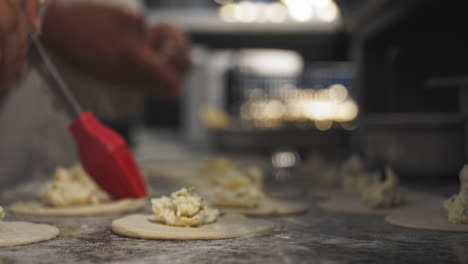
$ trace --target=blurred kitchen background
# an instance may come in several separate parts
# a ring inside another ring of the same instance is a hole
[[[147,98],[139,118],[113,126],[130,139],[138,160],[190,160],[207,156],[213,153],[225,153],[242,157],[260,157],[271,162],[271,166],[281,168],[294,168],[316,153],[337,164],[353,153],[358,153],[374,167],[392,166],[404,179],[444,179],[456,182],[458,172],[468,157],[468,93],[467,40],[464,36],[467,23],[466,4],[462,1],[418,0],[255,0],[248,1],[217,0],[146,0],[149,23],[169,23],[183,29],[191,37],[194,66],[187,78],[183,97],[172,100]]]
[[[351,131],[356,127],[355,121],[359,112],[352,86],[354,68],[350,55],[350,36],[343,27],[344,14],[357,11],[366,1],[347,3],[341,7],[334,0],[246,1],[147,1],[151,22],[165,22],[178,26],[189,34],[193,44],[194,68],[187,80],[186,94],[181,101],[171,102],[154,99],[147,101],[144,122],[159,131],[161,127],[176,129],[180,131],[185,146],[193,150],[228,153],[243,156],[279,157],[285,166],[293,166],[312,152],[322,152],[342,158],[349,152]]]
[[[387,164],[406,177],[424,179],[431,177],[456,180],[457,172],[465,162],[468,152],[468,144],[465,119],[468,110],[467,83],[467,41],[463,36],[467,18],[464,14],[465,6],[461,1],[447,2],[442,1],[328,0],[237,1],[218,0],[163,1],[147,1],[151,22],[168,22],[178,26],[189,34],[193,42],[194,68],[187,81],[185,97],[178,101],[170,102],[151,99],[146,104],[144,123],[156,131],[169,128],[179,131],[183,146],[196,150],[263,155],[277,161],[276,166],[292,166],[314,153],[319,153],[329,160],[338,162],[356,151],[377,168]]]
[[[188,79],[185,97],[179,102],[147,101],[146,125],[157,127],[164,126],[178,129],[187,145],[220,151],[255,152],[270,155],[281,154],[285,164],[297,158],[304,160],[312,153],[317,152],[332,160],[340,160],[356,151],[375,166],[389,165],[408,177],[433,177],[456,180],[456,173],[466,161],[468,150],[466,126],[467,105],[467,41],[463,36],[467,18],[464,14],[466,7],[461,1],[447,2],[441,1],[327,0],[240,1],[148,1],[152,21],[167,21],[180,27],[190,34],[194,47],[195,68]]]

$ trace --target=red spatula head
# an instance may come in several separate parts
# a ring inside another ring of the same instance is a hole
[[[71,124],[70,129],[74,137],[76,145],[83,168],[94,180],[101,188],[114,198],[140,198],[147,195],[147,190],[144,181],[133,157],[129,150],[125,140],[111,129],[105,126],[97,120],[93,113],[89,112],[84,112]]]

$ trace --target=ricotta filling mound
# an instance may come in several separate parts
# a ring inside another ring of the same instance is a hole
[[[263,175],[260,169],[253,166],[249,166],[242,168],[233,161],[227,158],[221,157],[207,161],[202,170],[203,176],[207,178],[210,184],[210,200],[212,204],[216,206],[227,207],[254,208],[258,207],[260,202],[264,199],[265,196],[263,190]]]
[[[355,194],[361,194],[369,187],[378,183],[379,183],[378,175],[374,173],[367,171],[364,162],[357,154],[353,154],[343,165],[341,169],[342,179],[342,188],[344,192]]]
[[[195,227],[215,222],[220,214],[219,210],[211,208],[208,206],[204,198],[190,190],[184,188],[171,194],[170,197],[164,196],[160,198],[155,198],[151,200],[153,213],[157,218],[161,220],[167,225],[181,227]]]
[[[454,195],[449,199],[445,200],[443,204],[445,208],[448,212],[448,222],[456,224],[468,224],[468,165],[465,165],[459,174],[460,184],[460,191],[458,194]]]
[[[398,177],[392,169],[386,167],[385,172],[385,177],[386,177],[384,181],[371,186],[364,191],[362,197],[363,201],[365,205],[371,208],[389,208],[396,207],[403,204],[405,201],[404,194],[403,190],[399,184]]]
[[[81,166],[77,166],[67,169],[59,167],[57,168],[51,181],[47,183],[41,191],[39,197],[44,204],[55,207],[62,207],[97,204],[107,202],[111,200],[109,195],[100,189],[88,175]]]

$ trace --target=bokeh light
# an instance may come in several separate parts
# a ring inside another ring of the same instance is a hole
[[[215,3],[223,5],[228,3],[233,1],[231,0],[213,0]]]
[[[326,8],[333,2],[330,0],[309,0],[310,4],[314,7],[320,9]]]
[[[274,23],[280,23],[285,22],[288,18],[288,11],[286,7],[283,4],[279,3],[272,3],[267,6],[265,12],[267,17],[267,21]]]
[[[320,20],[324,22],[332,22],[336,20],[337,20],[340,15],[339,9],[336,3],[332,2],[330,2],[326,7],[317,9],[317,15]]]
[[[292,152],[277,152],[272,155],[272,163],[274,167],[279,168],[289,168],[294,166],[297,162],[297,156]]]
[[[243,2],[238,3],[235,8],[235,17],[239,22],[244,23],[251,23],[255,21],[257,17],[257,11],[256,4],[247,1],[243,1]]]
[[[245,49],[239,53],[239,66],[250,71],[262,76],[272,76],[276,77],[281,76],[285,77],[288,76],[298,76],[303,71],[304,63],[302,56],[296,52],[287,50],[265,49]]]
[[[358,115],[359,110],[357,105],[354,101],[350,100],[348,100],[344,102],[337,105],[336,104],[336,109],[335,118],[337,121],[346,122],[354,120]]]
[[[302,23],[309,22],[331,23],[337,21],[340,16],[340,12],[339,8],[335,2],[331,0],[283,0],[276,2],[269,2],[271,3],[244,1],[238,2],[223,0],[214,0],[221,5],[218,12],[221,20],[228,23],[281,23],[289,21]]]
[[[232,23],[237,21],[236,16],[236,4],[230,3],[225,5],[224,4],[221,8],[220,6],[219,12],[220,18],[225,22]]]
[[[357,104],[349,95],[348,89],[344,86],[340,84],[333,84],[329,88],[316,90],[312,89],[300,89],[290,85],[285,85],[280,88],[278,92],[270,94],[261,93],[258,89],[253,89],[246,102],[243,103],[240,109],[241,118],[245,121],[252,122],[256,127],[271,128],[278,128],[283,126],[288,122],[296,123],[298,127],[305,127],[305,124],[312,123],[319,130],[325,131],[331,129],[335,123],[341,124],[345,123],[348,124],[357,118],[359,111]],[[343,129],[352,129],[353,125],[343,125]]]
[[[341,102],[345,101],[348,96],[348,91],[346,87],[344,85],[340,84],[333,84],[335,85],[331,85],[328,90],[330,98],[336,102],[340,103]]]
[[[315,121],[315,126],[318,130],[322,131],[326,131],[332,128],[333,124],[333,122],[329,120],[323,120],[319,121]]]
[[[283,0],[283,1],[289,10],[290,15],[293,20],[300,22],[304,22],[308,21],[312,19],[314,10],[312,6],[309,2],[309,0]]]

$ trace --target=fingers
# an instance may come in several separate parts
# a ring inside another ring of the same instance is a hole
[[[35,30],[39,30],[40,24],[39,16],[38,15],[39,5],[39,1],[37,0],[25,0],[26,2],[26,14],[28,19],[29,25],[30,25],[32,30],[37,31]]]
[[[147,55],[143,57],[147,66],[153,67],[154,74],[159,73],[159,78],[165,78],[167,83],[170,85],[176,81],[178,83],[177,88],[169,88],[169,91],[174,95],[179,95],[181,89],[180,87],[183,74],[186,72],[191,65],[191,60],[189,42],[183,33],[171,26],[163,24],[153,27],[149,32],[149,41],[152,48],[152,56],[148,55],[149,51],[145,51]],[[152,60],[148,60],[148,58],[152,58]]]
[[[6,89],[11,85],[24,68],[26,54],[27,50],[28,34],[30,27],[26,17],[26,13],[21,10],[29,0],[5,0],[0,6],[1,9],[0,14],[2,18],[0,20],[0,83],[1,89]]]
[[[175,28],[168,25],[163,24],[154,27],[150,31],[150,41],[153,48],[160,56],[166,57],[171,65],[180,72],[183,73],[190,67],[191,63],[191,58],[190,53],[189,42],[183,33]]]
[[[0,3],[0,89],[5,89],[9,88],[16,78],[26,67],[26,55],[28,47],[28,38],[29,32],[38,28],[39,24],[39,20],[37,12],[38,6],[38,0],[1,0]]]
[[[141,17],[116,9],[94,4],[84,4],[62,5],[51,3],[43,23],[42,39],[47,46],[69,63],[75,65],[78,69],[99,79],[117,84],[146,89],[150,92],[166,95],[178,95],[181,89],[182,75],[190,64],[189,44],[184,35],[170,26],[163,25],[147,32],[145,23]]]
[[[150,88],[151,92],[161,93],[170,96],[176,96],[180,94],[181,90],[181,77],[176,70],[171,67],[164,58],[154,53],[150,46],[136,49],[135,63],[141,71],[143,81],[144,80],[153,80],[153,84]]]

